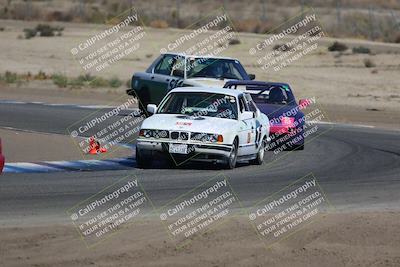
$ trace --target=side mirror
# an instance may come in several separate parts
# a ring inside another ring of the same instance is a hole
[[[153,104],[148,104],[147,107],[147,111],[152,114],[155,114],[157,111],[157,105]]]
[[[244,111],[241,115],[241,120],[248,120],[254,118],[254,113],[250,111]]]
[[[256,75],[254,74],[248,74],[248,78],[249,76],[250,80],[254,80],[256,77]]]
[[[310,105],[312,103],[307,99],[300,99],[299,102],[300,109],[304,109]]]

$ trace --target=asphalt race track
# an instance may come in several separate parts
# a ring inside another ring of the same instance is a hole
[[[310,173],[314,174],[330,201],[337,210],[366,209],[386,209],[400,205],[400,132],[371,128],[340,125],[319,125],[322,134],[308,143],[304,151],[295,151],[287,154],[274,161],[268,161],[268,157],[272,157],[272,152],[266,153],[266,163],[261,166],[242,164],[232,171],[221,170],[217,167],[201,164],[189,164],[183,167],[171,169],[161,161],[152,169],[136,169],[134,161],[131,167],[119,170],[102,171],[39,173],[5,173],[0,176],[0,216],[4,224],[29,217],[30,224],[36,220],[39,224],[44,218],[57,221],[65,221],[70,219],[66,216],[65,210],[105,188],[115,181],[129,175],[135,175],[156,207],[160,207],[205,181],[221,173],[230,178],[230,183],[244,206],[249,207],[299,178]],[[65,134],[67,127],[92,110],[86,108],[70,106],[51,106],[39,104],[0,103],[0,127],[11,127],[24,130],[52,133]]]

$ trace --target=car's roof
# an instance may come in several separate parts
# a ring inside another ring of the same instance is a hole
[[[219,94],[223,94],[237,97],[238,96],[242,94],[243,94],[243,92],[238,90],[230,89],[215,87],[179,87],[170,91],[170,93],[181,92],[203,92]]]
[[[233,60],[237,60],[237,59],[229,57],[216,56],[208,55],[188,55],[184,53],[168,52],[167,53],[163,53],[161,54],[165,54],[181,56],[188,58],[192,57],[195,58],[209,58],[222,59]]]
[[[231,81],[227,81],[224,87],[227,88],[231,87],[229,86],[240,85],[238,86],[243,85],[251,87],[261,87],[259,88],[265,87],[278,86],[282,86],[290,88],[290,86],[288,83],[278,82],[267,82],[261,81],[243,80],[233,80]]]

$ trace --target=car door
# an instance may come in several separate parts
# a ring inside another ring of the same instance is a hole
[[[175,76],[173,75],[179,72],[176,71],[181,65],[184,70],[184,57],[170,54],[166,54],[155,66],[152,73],[149,76],[149,95],[152,102],[158,104],[167,93],[167,92],[180,85],[183,81],[183,77]]]
[[[244,95],[250,110],[251,111],[253,112],[254,116],[254,130],[252,134],[254,135],[254,142],[256,151],[254,152],[257,152],[257,148],[258,148],[265,134],[266,129],[263,129],[263,119],[261,118],[262,114],[261,113],[257,107],[250,94],[246,93]]]
[[[238,156],[253,154],[255,153],[256,149],[255,150],[256,127],[255,118],[251,118],[244,120],[240,120],[239,134],[239,145]],[[239,112],[242,113],[245,111],[251,111],[247,101],[243,95],[240,95],[238,99],[239,103]]]

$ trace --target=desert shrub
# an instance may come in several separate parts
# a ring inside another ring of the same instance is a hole
[[[68,83],[68,80],[66,76],[61,74],[53,74],[52,76],[52,80],[54,84],[55,84],[59,87],[63,88],[67,87]]]
[[[33,78],[36,80],[46,80],[48,77],[45,72],[44,72],[40,70]]]
[[[51,37],[56,35],[59,36],[63,33],[61,32],[65,29],[63,27],[57,26],[54,27],[47,24],[38,24],[36,27],[36,31],[40,33],[38,34],[43,37]]]
[[[44,37],[61,36],[64,29],[63,27],[57,26],[53,27],[47,24],[39,24],[33,29],[28,28],[24,29],[25,37],[25,39],[29,39],[34,37],[38,35],[39,33],[39,36]]]
[[[343,43],[341,43],[337,41],[336,40],[333,44],[328,47],[328,50],[332,52],[334,51],[338,51],[340,52],[344,51],[348,49],[347,45],[346,45]]]
[[[397,35],[394,40],[395,43],[400,43],[400,33],[398,34]]]
[[[76,78],[69,79],[68,84],[69,87],[74,88],[80,88],[85,86],[86,82],[86,80],[82,79],[82,77],[80,76]]]
[[[364,59],[364,66],[368,68],[371,68],[376,66],[376,64],[370,59]]]
[[[353,47],[352,50],[353,53],[364,54],[370,54],[370,52],[371,52],[369,48],[361,46],[357,47]]]
[[[25,39],[29,39],[34,37],[38,34],[37,33],[36,29],[25,28],[23,31],[24,31],[25,35]]]
[[[283,51],[288,51],[289,49],[289,47],[285,44],[277,44],[273,46],[273,50],[279,50],[285,52]]]
[[[168,28],[169,26],[168,22],[164,20],[154,20],[150,22],[150,27],[157,28],[162,28],[160,29]]]
[[[16,83],[18,81],[18,77],[17,73],[8,71],[7,71],[4,73],[5,74],[1,76],[1,80],[7,83]]]
[[[36,29],[39,33],[40,36],[45,37],[50,37],[55,35],[54,33],[54,29],[49,25],[47,24],[41,24],[37,25]]]
[[[106,79],[99,77],[95,78],[90,84],[90,86],[94,88],[97,87],[108,87],[109,85],[108,79],[107,81]]]
[[[239,39],[233,38],[235,39],[230,39],[229,41],[229,45],[237,45],[241,43]]]
[[[116,77],[114,77],[109,80],[109,85],[114,88],[117,88],[121,86],[122,85],[122,81],[118,78]]]

